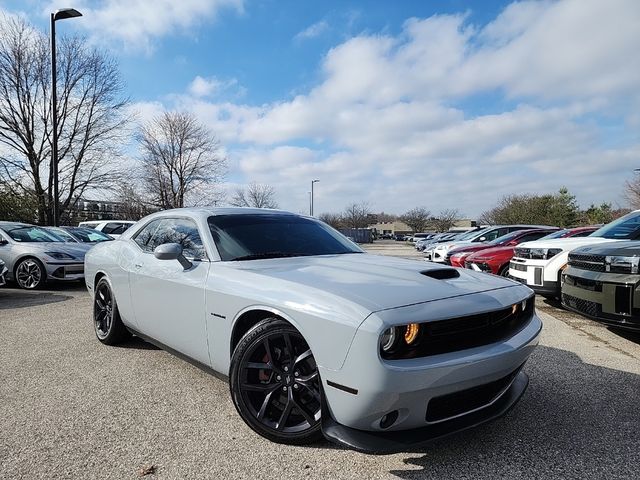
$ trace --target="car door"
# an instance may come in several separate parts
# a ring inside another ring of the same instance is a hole
[[[210,265],[197,225],[193,220],[186,218],[163,218],[152,221],[134,236],[133,240],[138,246],[137,253],[132,260],[129,278],[132,303],[137,325],[142,333],[206,365],[210,364],[207,346],[205,298],[204,289]],[[177,260],[158,260],[152,253],[157,246],[167,243],[178,243],[182,245],[184,256],[192,262],[192,266],[186,270]]]

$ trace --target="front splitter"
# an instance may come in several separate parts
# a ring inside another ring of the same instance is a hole
[[[506,414],[519,400],[528,386],[529,378],[524,372],[520,372],[515,378],[508,390],[493,404],[475,412],[444,422],[414,429],[383,432],[358,430],[337,423],[329,413],[327,408],[323,408],[322,417],[322,431],[325,437],[330,441],[361,452],[371,454],[388,454],[406,451],[411,451],[437,439],[492,421]]]

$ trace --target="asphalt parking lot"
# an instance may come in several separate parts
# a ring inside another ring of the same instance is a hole
[[[437,441],[418,451],[385,456],[369,456],[322,443],[311,447],[290,447],[271,443],[254,434],[238,417],[229,398],[228,385],[180,359],[136,339],[121,347],[104,347],[95,338],[91,321],[91,303],[83,286],[75,284],[31,293],[11,288],[0,288],[0,468],[0,478],[118,478],[139,478],[145,468],[153,472],[143,478],[294,478],[401,478],[636,478],[640,462],[639,436],[640,416],[640,336],[615,332],[561,310],[554,305],[538,300],[538,311],[544,323],[541,344],[525,368],[531,380],[528,391],[515,409],[496,422]],[[372,252],[414,257],[409,247],[376,245]]]

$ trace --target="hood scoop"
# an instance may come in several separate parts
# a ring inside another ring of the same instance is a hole
[[[458,278],[460,275],[457,269],[451,268],[440,268],[438,269],[429,270],[420,272],[421,274],[434,279],[440,280],[444,280]]]

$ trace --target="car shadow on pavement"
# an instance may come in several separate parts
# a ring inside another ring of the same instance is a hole
[[[49,291],[35,291],[21,290],[17,288],[9,288],[3,287],[0,291],[0,310],[23,308],[51,304],[65,301],[74,297],[60,294]]]
[[[578,356],[571,352],[539,346],[525,368],[531,379],[529,387],[520,403],[504,417],[494,422],[435,441],[416,453],[422,456],[408,456],[403,461],[409,467],[405,470],[391,470],[390,473],[404,479],[423,478],[629,478],[635,475],[629,469],[640,464],[640,450],[637,445],[640,410],[638,406],[638,395],[640,391],[640,375],[584,363]]]
[[[160,348],[155,345],[151,343],[147,342],[141,338],[136,336],[132,336],[131,338],[124,342],[117,344],[116,347],[121,348],[129,349],[150,350],[160,350]]]

